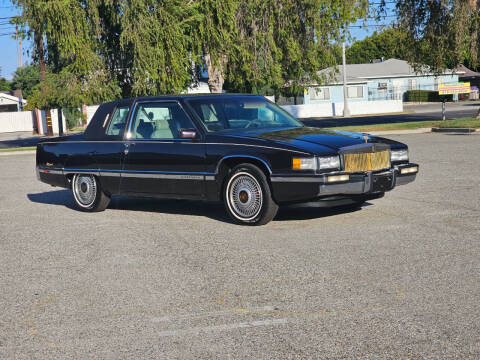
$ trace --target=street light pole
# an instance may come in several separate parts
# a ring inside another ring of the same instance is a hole
[[[342,44],[342,48],[343,68],[343,87],[344,103],[344,107],[343,116],[346,117],[350,117],[350,111],[348,105],[348,98],[347,81],[346,60],[345,39],[344,40]]]

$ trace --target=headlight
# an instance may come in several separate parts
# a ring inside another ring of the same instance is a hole
[[[292,169],[295,170],[316,170],[316,163],[315,158],[293,158],[292,161]]]
[[[340,157],[337,155],[333,156],[330,156],[318,157],[318,161],[319,167],[320,170],[329,169],[340,169]]]
[[[400,150],[392,150],[391,153],[391,162],[406,161],[410,160],[409,159],[408,149],[404,149]]]

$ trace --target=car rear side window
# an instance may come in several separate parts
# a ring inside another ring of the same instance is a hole
[[[122,134],[126,124],[129,110],[129,106],[125,106],[121,107],[117,107],[112,117],[112,118],[108,124],[108,127],[106,131],[106,135],[113,136],[118,136]]]

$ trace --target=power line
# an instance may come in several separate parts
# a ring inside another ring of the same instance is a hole
[[[398,16],[396,15],[380,15],[376,16],[368,16],[367,19],[371,19],[384,18],[395,18]]]
[[[371,2],[369,2],[369,5],[380,5],[395,4],[398,2],[396,1],[385,1],[384,3],[380,2],[375,3]]]
[[[391,25],[389,24],[370,24],[366,25],[349,25],[348,28],[361,28],[378,27],[387,27]]]

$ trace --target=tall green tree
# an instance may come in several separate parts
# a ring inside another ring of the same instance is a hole
[[[112,80],[111,75],[107,70],[99,52],[100,42],[98,25],[99,21],[98,5],[96,2],[68,0],[62,1],[30,0],[14,0],[15,4],[21,8],[22,12],[20,21],[26,28],[27,33],[34,39],[33,57],[39,68],[41,75],[41,83],[34,89],[31,101],[32,105],[44,108],[59,106],[67,106],[72,107],[84,103],[93,103],[110,99],[119,95],[120,90],[117,84]],[[56,91],[65,95],[60,98],[49,95],[55,92],[52,86],[62,86]],[[47,66],[51,72],[47,74]],[[47,99],[51,100],[45,103]]]
[[[3,77],[0,76],[0,91],[7,91],[11,89],[11,84],[8,80]],[[0,68],[0,75],[1,73],[1,66]]]
[[[132,95],[154,95],[180,92],[187,88],[191,81],[193,74],[192,39],[189,33],[194,26],[198,16],[195,11],[194,3],[181,0],[138,0],[134,2],[124,1],[122,7],[122,28],[120,38],[120,43],[124,51],[129,51],[132,60],[130,70]]]
[[[22,90],[22,94],[25,99],[28,99],[32,96],[34,88],[41,80],[40,76],[40,72],[38,66],[34,65],[26,65],[16,70],[13,76],[12,82],[11,86],[12,90],[18,89]]]
[[[398,0],[396,7],[400,31],[404,33],[406,38],[405,55],[410,62],[419,68],[424,64],[429,65],[432,70],[438,72],[448,68],[454,68],[460,63],[465,63],[474,68],[478,67],[480,46],[479,39],[480,26],[479,1],[475,0],[422,0],[418,1],[404,0]]]
[[[11,90],[11,84],[6,78],[2,77],[0,77],[0,91],[6,91]]]
[[[347,63],[354,64],[369,63],[371,60],[385,58],[385,59],[394,58],[403,60],[407,60],[404,47],[406,36],[404,32],[396,28],[390,28],[380,32],[376,32],[362,40],[354,42],[346,51]]]
[[[431,71],[438,73],[448,69],[454,69],[457,65],[462,63],[474,69],[478,68],[480,64],[480,1],[476,0],[422,0],[418,1],[404,0],[398,0],[396,7],[400,29],[406,36],[405,55],[411,64],[418,69],[422,69],[423,65],[428,65]],[[476,117],[480,119],[480,110]]]
[[[34,40],[33,58],[40,70],[41,81],[34,89],[29,102],[32,106],[46,107],[57,106],[69,107],[108,100],[120,96],[155,95],[181,92],[187,88],[195,77],[198,66],[204,65],[209,75],[209,85],[212,92],[221,92],[225,83],[229,91],[265,92],[269,89],[277,92],[286,86],[300,89],[306,82],[315,80],[317,71],[335,63],[336,44],[345,36],[345,26],[366,14],[368,0],[189,0],[62,0],[58,1],[40,0],[13,0],[23,11],[17,22],[24,26],[25,33]]]
[[[226,69],[229,62],[234,62],[236,42],[237,37],[236,18],[241,15],[238,11],[239,4],[239,0],[198,0],[195,4],[195,11],[198,15],[196,23],[191,29],[192,38],[194,47],[194,53],[201,63],[203,59],[209,78],[208,83],[211,92],[216,93],[222,92],[225,76]]]
[[[270,89],[277,92],[287,86],[299,93],[305,84],[314,81],[319,81],[317,74],[319,70],[336,64],[337,45],[349,34],[345,29],[349,24],[366,15],[368,8],[368,1],[339,1],[311,0],[300,1],[292,0],[241,0],[236,20],[238,34],[236,60],[228,67],[228,78],[229,86],[236,90],[251,92],[264,92]]]

